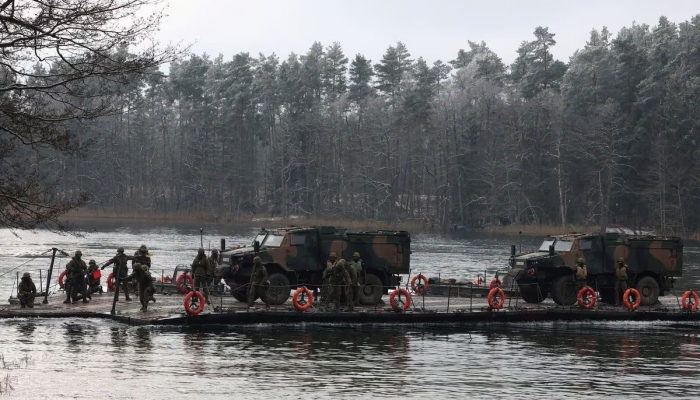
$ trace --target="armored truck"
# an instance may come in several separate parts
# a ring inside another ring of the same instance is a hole
[[[546,237],[537,251],[523,254],[515,254],[515,246],[511,246],[510,269],[509,275],[516,280],[523,300],[530,303],[540,303],[550,295],[558,305],[573,305],[577,298],[577,290],[574,280],[575,265],[578,258],[583,258],[587,267],[588,285],[598,291],[606,303],[615,303],[615,268],[619,258],[624,259],[629,268],[629,286],[637,289],[640,293],[642,305],[654,305],[659,297],[665,295],[673,286],[675,277],[682,277],[683,253],[683,243],[680,237],[637,236],[615,233],[602,233],[598,234],[571,234]]]
[[[253,267],[253,258],[259,255],[268,272],[270,286],[267,291],[271,304],[283,304],[290,296],[290,290],[303,286],[316,291],[323,286],[322,276],[331,252],[335,252],[339,258],[350,260],[354,252],[359,252],[362,262],[363,270],[359,279],[361,286],[359,292],[359,299],[362,304],[371,305],[378,303],[388,290],[399,285],[400,279],[399,274],[408,274],[410,259],[410,234],[405,231],[361,231],[353,232],[343,228],[331,227],[300,227],[293,226],[275,229],[262,229],[249,246],[226,249],[223,239],[220,260],[223,266],[220,275],[231,288],[233,296],[241,302],[247,301],[247,287]]]

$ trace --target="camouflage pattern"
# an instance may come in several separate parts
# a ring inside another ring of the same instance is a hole
[[[28,307],[33,309],[34,305],[34,301],[37,294],[37,290],[35,285],[32,280],[30,274],[27,272],[23,274],[23,275],[17,289],[17,296],[20,302],[22,308]]]
[[[66,264],[67,275],[66,273],[65,288],[67,297],[64,303],[71,304],[77,299],[80,293],[84,304],[88,302],[87,283],[85,279],[85,275],[88,269],[86,263],[81,258],[82,252],[79,250],[75,252],[75,256]]]
[[[105,263],[101,268],[103,270],[110,265],[114,265],[112,272],[115,279],[115,285],[117,282],[117,276],[121,277],[120,281],[121,291],[124,294],[126,302],[131,300],[127,283],[123,278],[125,278],[129,275],[127,261],[132,260],[132,268],[133,266],[135,257],[124,255],[124,249],[120,247],[117,251],[117,255],[116,255]],[[137,250],[136,254],[138,254]]]
[[[141,245],[139,249],[135,252],[132,263],[132,267],[136,263],[140,263],[145,270],[150,270],[151,266],[151,259],[148,253],[148,249],[145,245]]]
[[[535,252],[511,256],[511,270],[509,275],[515,278],[521,287],[537,283],[544,291],[551,291],[559,278],[576,272],[576,265],[579,258],[583,259],[587,270],[586,283],[591,286],[600,289],[604,297],[613,290],[616,285],[615,275],[617,260],[622,258],[628,264],[634,285],[645,277],[650,277],[644,281],[645,288],[651,283],[653,293],[647,297],[655,302],[655,296],[662,295],[673,287],[673,277],[682,277],[683,253],[683,241],[677,237],[637,236],[614,233],[602,234],[571,234],[547,237],[539,250]],[[549,244],[554,245],[553,255],[549,250]]]
[[[268,277],[268,273],[266,267],[263,265],[260,257],[254,257],[254,268],[250,278],[249,286],[247,296],[248,307],[251,307],[258,296],[265,302],[266,308],[270,308],[270,302],[267,295]]]
[[[362,254],[362,276],[372,274],[377,276],[382,285],[383,292],[388,293],[389,287],[397,286],[400,282],[398,274],[408,274],[410,261],[410,235],[404,231],[370,231],[352,232],[342,228],[328,227],[289,227],[269,230],[262,229],[256,238],[260,243],[260,251],[257,255],[261,258],[269,273],[282,273],[289,279],[293,288],[301,284],[313,290],[323,287],[323,272],[326,268],[332,252],[336,253],[338,258],[350,259],[354,253]],[[244,285],[248,283],[252,268],[252,259],[255,255],[253,245],[221,251],[222,263],[239,266],[238,271],[229,276],[224,277],[230,285]]]
[[[140,263],[134,263],[133,272],[124,279],[125,283],[132,280],[137,281],[139,294],[139,299],[142,305],[141,311],[147,311],[148,304],[150,300],[154,300],[152,296],[155,291],[152,277],[149,271],[143,267]]]
[[[324,301],[324,305],[327,306],[332,302],[335,304],[336,308],[340,308],[340,299],[343,292],[348,292],[347,288],[349,288],[352,280],[347,270],[345,260],[343,258],[337,262],[328,270],[327,274],[328,290],[327,295]],[[348,303],[349,308],[352,309],[352,295],[351,293]]]

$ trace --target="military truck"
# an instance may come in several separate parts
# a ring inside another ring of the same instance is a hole
[[[270,285],[268,292],[271,304],[283,304],[290,296],[290,289],[305,286],[312,290],[321,289],[323,282],[322,276],[331,252],[335,252],[339,259],[351,260],[354,252],[358,252],[361,256],[363,271],[359,279],[361,284],[359,299],[361,304],[371,305],[377,304],[388,290],[399,285],[400,279],[399,274],[408,274],[410,258],[410,235],[405,231],[364,231],[352,232],[343,228],[331,227],[300,227],[293,226],[277,229],[262,229],[249,246],[226,249],[223,239],[220,260],[223,265],[221,276],[231,288],[233,296],[241,302],[247,301],[247,287],[253,267],[253,259],[256,255],[260,257],[268,272]]]
[[[665,295],[673,286],[675,277],[682,277],[683,251],[683,242],[679,237],[637,236],[616,233],[582,234],[572,234],[546,237],[536,252],[515,255],[515,246],[511,246],[510,269],[509,275],[516,280],[523,300],[530,303],[540,303],[550,295],[558,305],[571,305],[576,302],[577,292],[574,280],[575,265],[578,258],[584,258],[587,267],[588,285],[600,292],[603,302],[615,304],[615,270],[618,258],[623,258],[629,267],[629,287],[634,287],[639,291],[642,305],[654,305],[659,297]]]

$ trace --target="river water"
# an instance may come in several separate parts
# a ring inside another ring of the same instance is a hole
[[[558,323],[468,327],[360,326],[329,325],[183,328],[130,327],[103,320],[14,320],[0,320],[0,396],[27,398],[173,399],[203,396],[209,399],[366,398],[522,398],[526,399],[603,397],[688,398],[700,396],[697,383],[700,364],[700,330],[697,326],[656,323]],[[176,264],[190,263],[200,242],[199,228],[91,225],[95,230],[84,237],[60,236],[42,230],[35,233],[0,231],[0,298],[6,299],[13,290],[15,270],[32,272],[36,282],[39,269],[48,267],[49,257],[33,258],[54,246],[71,253],[80,247],[86,260],[106,261],[120,245],[131,252],[145,243],[153,256],[153,269],[171,271]],[[412,270],[434,276],[473,279],[477,274],[504,269],[510,244],[518,244],[518,237],[480,235],[463,237],[415,234],[412,241]],[[222,236],[229,245],[249,243],[256,230],[205,228],[204,247],[217,247]],[[677,283],[682,288],[697,286],[700,276],[697,270],[700,257],[696,243],[686,243],[685,277]],[[537,246],[541,239],[522,237],[523,251]],[[58,259],[60,270],[69,259]]]

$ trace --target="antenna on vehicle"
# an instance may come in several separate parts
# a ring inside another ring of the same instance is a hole
[[[203,228],[200,228],[200,247],[203,247]]]

